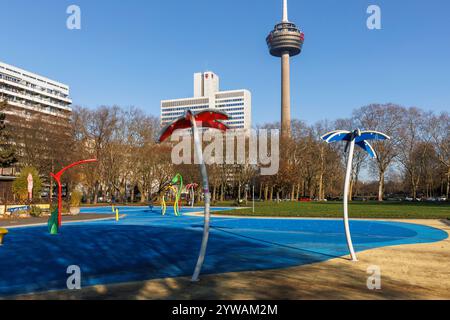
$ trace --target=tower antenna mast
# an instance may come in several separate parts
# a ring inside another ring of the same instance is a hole
[[[283,20],[281,21],[285,22],[288,22],[288,9],[287,0],[283,0]]]

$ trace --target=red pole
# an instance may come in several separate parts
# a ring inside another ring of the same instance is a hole
[[[58,226],[61,227],[62,223],[62,186],[60,181],[58,178],[57,182],[58,186]]]
[[[88,163],[97,162],[97,160],[95,159],[90,159],[88,160],[84,160],[73,163],[70,165],[64,168],[55,175],[55,174],[51,173],[51,176],[54,178],[58,185],[58,227],[62,227],[62,187],[61,180],[60,180],[63,173],[67,170],[75,166]]]

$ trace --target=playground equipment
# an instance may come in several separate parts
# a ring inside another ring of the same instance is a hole
[[[58,208],[55,208],[52,212],[48,221],[48,232],[53,235],[54,235],[58,234],[58,228],[59,230],[58,223],[58,218],[59,214],[58,212]]]
[[[177,216],[181,215],[180,214],[180,204],[179,204],[181,196],[181,192],[183,187],[183,179],[181,175],[182,174],[177,173],[175,176],[167,186],[163,187],[162,194],[161,204],[162,210],[162,215],[166,214],[167,207],[165,199],[165,195],[167,191],[171,191],[175,194],[174,209],[174,214]],[[178,188],[175,188],[175,185],[178,185]]]
[[[197,281],[202,268],[205,256],[209,234],[210,206],[211,195],[209,189],[209,183],[206,165],[204,161],[200,138],[199,131],[197,125],[208,128],[212,128],[224,131],[228,130],[228,126],[220,121],[229,119],[229,116],[225,113],[210,109],[208,109],[195,114],[191,110],[187,110],[184,117],[179,118],[168,125],[162,130],[158,140],[161,143],[167,139],[177,130],[192,128],[195,146],[195,151],[200,164],[200,170],[202,178],[204,197],[205,197],[204,220],[204,227],[202,241],[199,255],[192,279],[192,281]]]
[[[84,160],[76,162],[64,168],[56,174],[50,173],[56,182],[58,186],[58,205],[56,214],[58,219],[54,219],[54,211],[48,221],[48,225],[49,231],[52,235],[58,234],[59,229],[62,224],[62,190],[61,177],[65,171],[71,168],[79,165],[88,163],[97,162],[97,159],[91,159],[87,160]]]
[[[33,194],[33,177],[31,173],[29,173],[27,177],[27,186],[28,198],[28,202],[30,203],[32,202]]]
[[[8,230],[3,228],[0,228],[0,246],[3,245],[3,241],[4,237],[8,234]]]
[[[195,197],[195,189],[199,188],[197,183],[191,183],[187,185],[186,184],[186,189],[189,193],[190,203],[191,207],[194,207]]]
[[[328,143],[339,141],[346,141],[346,145],[345,152],[349,151],[344,190],[344,224],[347,242],[351,257],[353,261],[358,261],[354,250],[349,226],[348,207],[348,200],[353,158],[355,144],[368,153],[371,158],[376,158],[376,152],[367,140],[388,140],[391,138],[383,133],[372,131],[362,131],[359,129],[354,130],[354,131],[338,130],[330,132],[321,137],[321,139]]]

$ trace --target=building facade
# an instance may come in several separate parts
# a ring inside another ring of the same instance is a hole
[[[6,100],[10,108],[4,112],[15,116],[27,117],[37,113],[54,117],[68,119],[72,111],[70,106],[72,102],[69,96],[69,87],[66,85],[18,68],[4,63],[0,61],[0,101]]]
[[[220,80],[219,76],[212,72],[194,73],[194,96],[190,98],[166,100],[161,101],[161,126],[166,125],[180,117],[189,109],[194,112],[198,112],[207,109],[216,109],[227,113],[231,118],[225,122],[232,130],[247,130],[251,129],[251,95],[250,91],[244,89],[227,91],[220,91]]]
[[[10,190],[9,184],[14,180],[22,164],[40,165],[34,159],[38,158],[43,162],[59,150],[59,144],[64,145],[71,135],[70,124],[70,119],[72,111],[69,87],[64,84],[4,63],[0,61],[0,102],[2,107],[0,111],[5,115],[5,128],[8,134],[8,143],[13,146],[18,162],[11,167],[0,168],[0,189]],[[34,158],[29,157],[31,153]],[[0,198],[4,198],[1,193]]]

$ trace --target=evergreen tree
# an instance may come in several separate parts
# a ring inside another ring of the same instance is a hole
[[[14,149],[10,142],[9,135],[5,123],[6,118],[6,114],[3,112],[7,105],[7,101],[0,101],[0,167],[4,168],[12,165],[17,162],[16,154]]]

